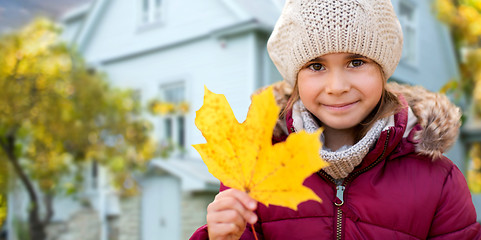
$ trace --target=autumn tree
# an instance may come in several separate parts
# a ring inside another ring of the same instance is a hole
[[[459,78],[451,81],[444,87],[443,91],[451,92],[459,100],[472,107],[469,109],[463,109],[476,118],[481,117],[481,0],[436,0],[434,5],[439,19],[449,27],[455,47],[459,65],[460,74]],[[472,191],[477,192],[481,192],[481,147],[480,143],[474,143],[470,151],[470,156],[472,160],[472,166],[468,172],[468,183]]]
[[[79,179],[83,164],[94,161],[107,167],[110,171],[113,183],[121,193],[128,194],[134,190],[131,171],[144,168],[146,161],[154,155],[154,144],[149,136],[151,124],[141,117],[141,106],[133,91],[116,89],[109,85],[105,75],[90,69],[75,50],[59,40],[59,27],[45,19],[37,19],[21,30],[2,36],[0,42],[0,165],[8,165],[9,173],[23,185],[29,197],[28,221],[31,240],[46,240],[45,228],[54,214],[52,200],[58,194],[71,192],[81,186]]]
[[[6,162],[0,160],[0,229],[2,229],[2,227],[6,219],[7,209],[7,190],[6,192],[7,186],[6,187],[7,182],[7,173],[6,168],[7,170]]]

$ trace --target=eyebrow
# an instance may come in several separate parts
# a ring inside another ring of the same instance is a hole
[[[351,54],[347,55],[346,59],[349,60],[363,58],[363,59],[367,59],[368,58],[364,56],[359,54]],[[316,57],[318,58],[315,58],[309,61],[309,62],[324,61],[325,61],[325,58],[321,57]]]
[[[362,58],[366,59],[367,57],[364,56],[359,54],[351,54],[349,55],[348,55],[347,59],[357,59]]]

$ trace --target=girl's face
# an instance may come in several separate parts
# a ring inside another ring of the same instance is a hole
[[[373,61],[360,55],[345,53],[334,53],[322,56],[311,61],[302,67],[298,74],[298,86],[300,98],[307,109],[319,119],[325,127],[341,130],[353,128],[366,118],[379,102],[383,91],[383,78],[379,66]]]

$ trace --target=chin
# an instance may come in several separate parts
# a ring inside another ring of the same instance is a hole
[[[353,122],[344,123],[340,122],[324,122],[324,125],[326,125],[330,128],[338,130],[343,130],[350,129],[356,126],[357,126],[357,124],[353,124]]]

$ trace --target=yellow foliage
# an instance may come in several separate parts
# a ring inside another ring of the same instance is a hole
[[[155,144],[150,137],[150,129],[141,117],[140,103],[132,90],[123,90],[112,88],[103,74],[90,69],[76,50],[61,42],[58,29],[54,23],[46,19],[37,19],[19,31],[0,36],[0,141],[5,142],[8,137],[13,136],[15,149],[6,154],[11,161],[21,159],[22,170],[31,180],[36,182],[42,191],[53,191],[57,188],[70,188],[58,183],[65,177],[75,173],[84,162],[94,160],[106,166],[112,166],[120,171],[136,171],[144,168],[147,160],[152,158],[155,153]],[[11,150],[11,148],[0,147],[0,154]],[[122,156],[121,163],[116,162],[116,156]],[[112,175],[125,173],[112,171]],[[108,164],[110,159],[114,159],[114,163]]]
[[[476,102],[481,102],[481,83],[479,80],[475,82],[475,86],[473,91],[474,93],[473,92],[473,97]],[[476,106],[477,108],[481,107],[481,106]]]
[[[461,5],[459,8],[459,13],[466,21],[471,22],[475,21],[479,19],[479,14],[477,10],[474,7],[465,5]]]
[[[175,109],[175,105],[173,103],[167,102],[153,101],[150,105],[150,109],[153,114],[164,115],[173,113]]]
[[[172,103],[164,102],[160,104],[159,109],[159,113],[161,114],[165,114],[172,113],[174,110],[174,104]]]
[[[158,115],[175,114],[179,114],[184,115],[182,114],[187,114],[190,108],[190,106],[188,102],[173,103],[171,102],[164,101],[152,100],[149,105],[149,106],[151,113]]]
[[[2,228],[3,224],[5,221],[7,214],[7,202],[4,195],[0,195],[0,229]]]
[[[297,205],[304,201],[311,200],[322,201],[311,189],[303,186],[304,179],[327,165],[319,156],[319,150],[321,145],[319,140],[320,130],[314,134],[308,134],[304,132],[291,134],[285,142],[272,145],[272,139],[273,130],[277,120],[280,109],[276,104],[272,88],[268,89],[253,97],[246,121],[241,124],[237,121],[227,101],[223,95],[211,93],[206,87],[203,106],[196,113],[195,123],[208,143],[195,145],[195,149],[199,152],[210,172],[227,186],[246,192],[253,198],[266,205],[270,204],[288,207],[297,211]]]
[[[445,85],[443,91],[449,89],[460,96],[465,97],[466,102],[473,103],[473,111],[468,113],[473,115],[474,119],[481,117],[481,20],[481,0],[436,0],[435,7],[438,13],[438,18],[448,25],[453,36],[454,44],[457,48],[458,55],[460,58],[459,66],[460,76],[454,84],[452,81]],[[481,192],[481,147],[480,143],[474,143],[470,149],[471,165],[467,173],[467,179],[470,189],[474,192]]]
[[[479,39],[481,36],[481,15],[481,1],[477,0],[435,0],[435,7],[438,14],[438,18],[450,26],[454,33],[458,41],[464,41],[464,45],[468,44],[470,45],[479,43]]]
[[[480,34],[481,36],[481,24],[480,26],[481,19],[481,15],[478,11],[478,10],[471,6],[465,5],[461,5],[458,9],[459,14],[463,21],[462,20],[461,24],[465,24],[467,32],[466,33],[467,36],[470,41],[476,41],[479,36]]]
[[[178,104],[176,108],[177,108],[179,113],[184,114],[188,113],[188,112],[190,108],[190,106],[188,102],[182,102]]]
[[[456,14],[456,9],[454,5],[451,0],[438,0],[435,2],[435,6],[438,12],[438,17],[446,22],[452,22],[453,20],[453,18]]]
[[[468,185],[471,191],[477,193],[481,193],[481,145],[480,143],[476,143],[474,144],[473,144],[470,150],[471,164],[470,168],[467,173],[467,179]]]

